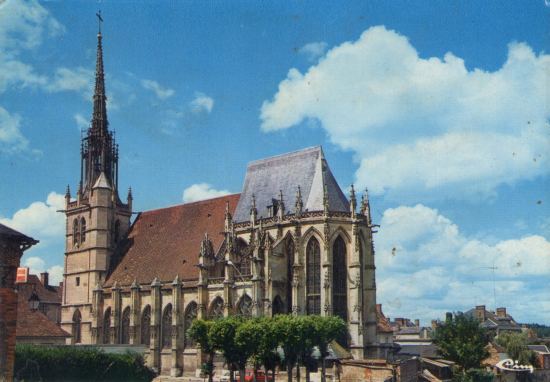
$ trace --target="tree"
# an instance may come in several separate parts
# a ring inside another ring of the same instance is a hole
[[[198,319],[193,321],[190,327],[187,332],[188,336],[192,339],[197,343],[198,343],[202,351],[207,354],[207,362],[203,365],[203,370],[208,377],[208,381],[211,382],[213,381],[213,362],[215,351],[216,350],[213,343],[210,340],[209,333],[213,323],[212,321],[207,321],[200,319]]]
[[[279,357],[277,353],[278,340],[273,329],[273,320],[263,317],[245,320],[237,329],[235,339],[238,345],[247,349],[254,366],[254,374],[257,378],[257,370],[261,364],[264,366],[266,376],[270,369],[274,380],[274,374],[277,361]]]
[[[244,382],[246,366],[248,360],[252,354],[250,342],[246,341],[240,342],[235,341],[236,337],[237,329],[244,324],[245,320],[238,316],[231,316],[221,319],[215,320],[212,325],[209,332],[209,337],[211,342],[217,350],[221,351],[230,369],[230,377],[233,382],[234,378],[234,370],[237,369],[240,371],[240,381]]]
[[[469,369],[480,367],[481,361],[489,355],[486,346],[488,342],[488,337],[486,331],[480,327],[479,322],[474,318],[466,316],[462,314],[455,314],[452,318],[439,326],[436,330],[434,337],[435,344],[439,347],[439,351],[443,357],[455,362],[462,368],[463,372]]]
[[[275,334],[279,341],[279,344],[283,350],[286,364],[288,382],[292,382],[292,371],[300,354],[302,337],[300,333],[301,327],[296,317],[289,315],[278,315],[273,318],[273,329]]]
[[[321,382],[326,382],[326,374],[325,359],[328,355],[328,344],[338,338],[346,332],[346,324],[339,316],[329,316],[325,317],[319,316],[311,316],[315,327],[314,334],[314,345],[318,347],[322,358],[322,365]]]
[[[501,332],[495,339],[497,343],[505,348],[507,353],[513,360],[517,360],[519,364],[526,365],[530,364],[531,365],[536,366],[537,361],[536,359],[536,355],[533,351],[529,350],[527,346],[528,342],[527,335],[523,333]]]

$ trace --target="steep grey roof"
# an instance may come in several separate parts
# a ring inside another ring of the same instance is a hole
[[[297,189],[300,185],[303,204],[303,211],[318,211],[323,210],[323,184],[326,182],[330,211],[349,211],[349,202],[338,185],[326,162],[320,145],[298,151],[268,158],[249,163],[240,199],[234,215],[234,222],[241,222],[250,220],[250,210],[252,203],[252,197],[254,193],[259,218],[269,217],[268,206],[273,205],[273,199],[279,199],[279,194],[282,190],[285,207],[285,213],[293,213]]]

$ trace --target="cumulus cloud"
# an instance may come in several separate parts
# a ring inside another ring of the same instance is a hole
[[[11,218],[0,218],[0,223],[31,236],[39,240],[51,238],[63,238],[65,231],[65,218],[63,214],[56,211],[64,209],[65,205],[64,195],[50,191],[45,202],[41,201],[37,201],[32,203],[28,206],[15,212]]]
[[[94,72],[86,68],[78,67],[74,69],[63,67],[57,69],[53,77],[47,86],[47,90],[51,92],[71,91],[75,91],[80,93],[88,99],[91,99],[93,86]]]
[[[88,128],[90,124],[89,120],[79,113],[78,113],[74,115],[74,118],[79,131],[80,131],[84,130]]]
[[[28,141],[21,132],[20,127],[20,123],[21,119],[19,115],[15,114],[10,114],[7,110],[0,106],[0,152],[11,153],[25,150],[28,146]]]
[[[56,285],[63,281],[63,274],[64,270],[62,266],[57,265],[47,268],[46,263],[43,259],[39,257],[34,256],[32,257],[28,257],[22,262],[23,266],[28,267],[30,273],[38,275],[46,270],[49,274],[49,283],[52,285]]]
[[[195,98],[191,101],[189,105],[191,109],[191,111],[195,113],[199,113],[204,112],[209,113],[212,111],[214,104],[214,99],[202,93],[196,93]]]
[[[308,60],[312,62],[316,60],[320,57],[325,53],[328,46],[327,42],[311,42],[301,47],[297,52],[304,55],[308,58]]]
[[[405,206],[386,210],[383,215],[379,235],[375,237],[378,287],[378,302],[384,305],[384,311],[391,316],[406,315],[425,320],[442,317],[446,311],[467,310],[480,303],[494,308],[493,287],[496,293],[497,304],[507,306],[516,318],[523,321],[535,321],[546,322],[550,316],[550,298],[545,295],[545,281],[550,275],[550,242],[541,236],[533,235],[496,242],[469,237],[461,233],[457,225],[434,209],[419,204],[413,207]],[[523,299],[526,295],[541,302],[541,308],[527,310],[526,305],[535,303]],[[496,266],[494,283],[492,266]]]
[[[414,193],[415,197],[439,195],[466,199],[473,195],[491,196],[497,186],[548,174],[550,167],[547,151],[550,141],[547,133],[550,105],[546,96],[547,78],[550,56],[536,53],[525,43],[513,43],[508,46],[508,57],[500,69],[491,72],[480,69],[467,69],[463,60],[449,52],[442,57],[421,58],[405,36],[379,25],[366,30],[357,41],[346,42],[332,49],[304,74],[293,68],[279,86],[272,100],[264,102],[261,109],[262,130],[266,132],[290,128],[309,119],[317,120],[333,142],[342,149],[354,151],[359,167],[355,175],[359,187],[367,186],[376,194],[385,194],[389,197],[402,198],[404,194]]]
[[[217,190],[213,188],[210,184],[206,183],[197,183],[199,184],[194,184],[186,188],[183,192],[182,198],[184,202],[191,202],[213,198],[230,194],[229,190]]]
[[[175,94],[175,91],[172,89],[163,87],[157,82],[153,80],[144,79],[141,81],[141,85],[146,89],[151,91],[161,100],[167,99]]]

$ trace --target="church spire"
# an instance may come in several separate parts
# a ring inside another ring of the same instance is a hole
[[[118,147],[116,143],[112,132],[108,130],[107,107],[106,108],[107,100],[105,86],[105,80],[103,58],[101,24],[103,20],[99,11],[97,14],[99,25],[99,30],[97,36],[97,48],[95,82],[93,101],[93,109],[91,123],[86,135],[82,141],[82,146],[81,150],[82,154],[82,177],[83,191],[85,198],[98,178],[103,173],[116,194],[116,198],[118,201]]]

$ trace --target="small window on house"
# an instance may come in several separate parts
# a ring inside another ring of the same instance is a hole
[[[76,286],[80,286],[80,277],[76,277]]]

